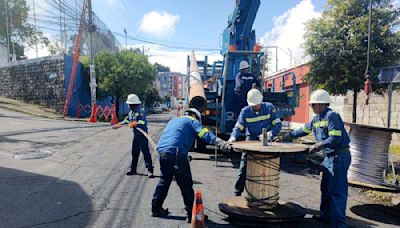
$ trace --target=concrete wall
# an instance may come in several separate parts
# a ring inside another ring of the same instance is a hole
[[[9,63],[0,67],[0,95],[14,99],[21,100],[31,103],[42,105],[56,110],[59,112],[63,112],[63,106],[65,101],[64,66],[64,61],[62,56],[58,56],[56,57],[46,57],[37,59],[20,61]]]
[[[360,124],[383,127],[387,127],[388,115],[388,97],[386,92],[382,95],[374,94],[370,97],[369,105],[365,105],[365,95],[363,91],[357,94],[357,118],[356,122]],[[337,112],[341,114],[343,121],[351,123],[352,119],[353,96],[353,92],[349,92],[346,96],[337,96],[333,97],[333,102],[330,107]],[[400,129],[400,91],[393,91],[392,96],[391,119],[391,128]],[[392,143],[400,144],[400,134],[392,134]]]

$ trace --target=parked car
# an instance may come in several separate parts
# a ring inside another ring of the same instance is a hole
[[[155,113],[162,113],[163,111],[163,110],[159,104],[154,104],[152,108],[152,111]]]
[[[160,104],[160,106],[163,112],[164,111],[168,111],[169,110],[167,105],[165,104]]]

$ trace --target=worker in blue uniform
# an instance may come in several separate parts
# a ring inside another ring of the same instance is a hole
[[[247,100],[248,106],[244,107],[241,111],[238,119],[233,129],[230,137],[228,141],[229,143],[233,142],[237,140],[240,134],[240,132],[246,129],[247,140],[259,140],[262,134],[263,128],[267,128],[268,133],[267,134],[269,139],[277,135],[280,131],[282,126],[281,121],[277,116],[275,106],[268,102],[262,102],[263,96],[259,90],[255,89],[251,89],[247,94]],[[237,181],[235,185],[235,195],[240,196],[244,190],[246,175],[247,163],[246,161],[247,157],[246,153],[243,152]]]
[[[321,150],[324,155],[324,159],[322,164],[323,170],[321,185],[321,195],[320,214],[313,217],[314,219],[325,223],[329,223],[336,227],[346,227],[345,219],[345,215],[348,193],[348,185],[347,174],[349,166],[351,162],[351,155],[349,151],[349,145],[350,139],[344,127],[343,121],[338,113],[334,112],[328,107],[331,101],[330,96],[325,90],[316,90],[311,95],[309,103],[316,115],[309,123],[305,124],[303,128],[297,130],[283,135],[283,141],[290,141],[294,138],[305,136],[312,132],[316,139],[317,143],[311,147],[310,152],[313,153]]]
[[[139,98],[136,94],[129,94],[126,102],[129,106],[131,110],[123,121],[113,126],[113,128],[119,128],[123,125],[129,124],[127,125],[133,129],[132,153],[131,151],[132,156],[131,169],[127,174],[128,176],[136,174],[137,165],[140,152],[141,150],[143,155],[146,167],[148,171],[148,178],[154,178],[153,172],[154,174],[151,156],[148,145],[148,140],[137,128],[143,129],[142,130],[147,133],[148,130],[146,117],[145,112],[141,107],[141,102]]]
[[[209,144],[213,144],[223,151],[230,151],[230,145],[225,141],[217,137],[206,128],[201,125],[201,115],[199,111],[191,107],[190,109],[186,110],[184,116],[172,119],[165,128],[158,142],[157,149],[159,156],[161,176],[158,184],[153,195],[152,204],[152,217],[162,217],[168,215],[168,209],[161,208],[166,197],[171,183],[174,177],[181,191],[187,213],[188,222],[190,222],[194,197],[193,182],[189,164],[188,153],[197,136]]]
[[[237,96],[236,103],[237,110],[235,112],[236,115],[238,115],[240,111],[243,107],[247,105],[246,100],[246,96],[249,90],[253,88],[260,88],[260,81],[258,77],[248,71],[249,67],[248,61],[242,60],[239,65],[239,70],[240,72],[236,75],[235,79],[235,83],[234,92]]]

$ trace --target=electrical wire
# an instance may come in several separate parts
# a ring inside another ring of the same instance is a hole
[[[350,149],[352,157],[352,162],[348,171],[348,179],[360,182],[375,185],[386,185],[384,178],[384,173],[388,166],[388,153],[392,132],[378,129],[366,128],[352,125],[349,133],[351,140],[350,145]]]

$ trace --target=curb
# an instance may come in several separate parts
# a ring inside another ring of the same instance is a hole
[[[39,114],[32,112],[27,111],[23,109],[16,108],[5,105],[0,105],[1,108],[3,108],[7,109],[11,111],[20,112],[26,114],[35,116],[45,118],[57,120],[62,120],[63,118],[62,116],[58,117],[54,117],[45,115]]]

